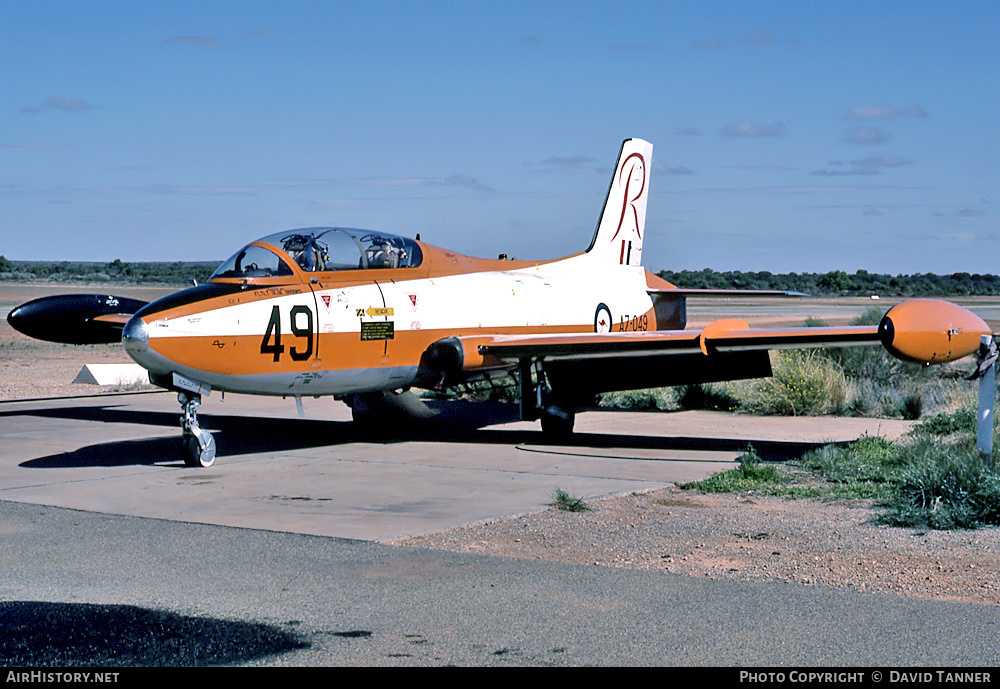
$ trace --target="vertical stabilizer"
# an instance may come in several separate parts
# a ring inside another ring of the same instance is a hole
[[[652,144],[640,139],[629,139],[623,142],[596,232],[588,253],[608,263],[636,266],[641,265],[641,255],[645,229],[645,219],[652,154]]]

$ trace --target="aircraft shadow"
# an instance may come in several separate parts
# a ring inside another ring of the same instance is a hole
[[[29,668],[48,667],[180,667],[239,664],[308,647],[308,642],[278,627],[258,623],[179,615],[168,611],[127,605],[111,605],[38,601],[0,601],[0,619],[4,620],[5,633],[0,639],[0,666]]]
[[[552,439],[542,433],[540,428],[526,429],[495,428],[489,426],[518,420],[516,404],[432,403],[439,416],[424,420],[403,419],[362,428],[348,421],[314,419],[254,417],[221,414],[199,413],[201,427],[212,432],[216,440],[218,458],[232,456],[336,446],[359,442],[389,445],[413,441],[494,445],[529,445],[536,449],[549,445],[556,451],[572,453],[575,448],[593,450],[689,450],[742,452],[751,444],[762,458],[769,461],[786,461],[826,443],[817,443],[717,437],[661,436],[580,432],[564,438]],[[170,429],[170,435],[99,443],[70,451],[26,460],[19,465],[26,468],[50,468],[140,466],[166,463],[182,465],[179,413],[137,410],[122,405],[53,408],[0,412],[0,418],[27,415],[102,423],[133,424]],[[670,461],[644,457],[642,461]]]

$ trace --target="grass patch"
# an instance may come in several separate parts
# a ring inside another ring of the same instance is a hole
[[[975,411],[962,409],[955,412],[937,415],[916,426],[908,435],[894,442],[878,437],[865,437],[850,443],[828,445],[806,453],[799,459],[781,466],[764,464],[752,450],[740,457],[740,467],[680,487],[710,492],[730,492],[753,491],[791,498],[873,500],[880,512],[875,521],[889,525],[941,530],[966,529],[1000,525],[1000,433],[995,431],[994,452],[991,466],[983,462],[975,445]]]
[[[896,479],[900,470],[903,454],[898,446],[882,438],[866,436],[852,443],[828,445],[807,453],[795,463],[834,484],[837,494],[846,498],[888,498],[892,491],[891,485]]]
[[[560,510],[572,512],[577,512],[590,511],[594,509],[581,498],[572,496],[568,493],[560,488],[556,488],[553,493],[553,501],[550,505]]]
[[[753,447],[749,447],[745,453],[739,457],[739,467],[715,474],[704,480],[682,484],[681,487],[687,489],[699,489],[707,492],[722,493],[746,491],[762,491],[772,494],[779,494],[781,487],[790,482],[790,478],[784,473],[778,465],[763,462]]]

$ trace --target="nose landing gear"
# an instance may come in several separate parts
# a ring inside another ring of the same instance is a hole
[[[211,466],[214,462],[216,454],[216,446],[214,438],[211,433],[200,428],[197,417],[197,410],[200,406],[201,395],[179,392],[178,400],[182,407],[182,415],[180,420],[183,438],[183,448],[185,465],[189,467],[198,467],[205,468]]]

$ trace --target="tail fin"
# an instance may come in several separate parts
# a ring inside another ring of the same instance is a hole
[[[643,241],[649,178],[652,158],[652,144],[640,139],[628,139],[623,142],[614,174],[611,181],[601,217],[588,253],[610,263],[635,266],[640,266]]]

